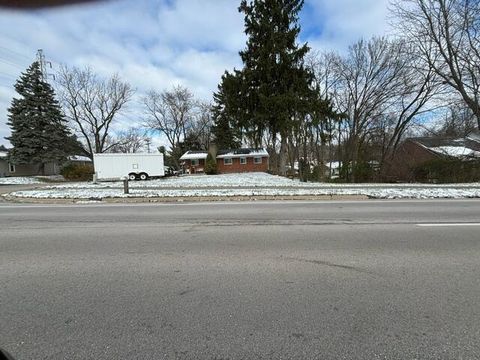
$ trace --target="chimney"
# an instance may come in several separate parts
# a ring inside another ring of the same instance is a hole
[[[208,152],[213,156],[211,157],[216,158],[217,154],[217,147],[215,143],[216,142],[210,142],[208,150]]]

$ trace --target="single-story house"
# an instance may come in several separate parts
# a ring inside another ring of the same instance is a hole
[[[322,167],[324,176],[327,179],[335,179],[339,177],[340,173],[340,161],[326,161]],[[287,173],[290,176],[299,176],[299,162],[295,160],[293,167],[293,171],[291,165],[286,165]],[[318,166],[318,161],[310,161],[310,170],[313,171],[314,167]]]
[[[13,164],[7,161],[7,152],[1,150],[0,155],[0,177],[25,176],[32,176],[41,174],[41,164]],[[50,162],[45,164],[44,173],[46,175],[55,175],[59,174],[60,170],[60,166],[54,162]]]
[[[413,169],[429,161],[444,158],[452,158],[464,161],[473,160],[480,160],[480,135],[476,134],[472,134],[464,138],[430,138],[426,137],[408,138],[400,145],[392,159],[388,162],[389,168],[389,175],[394,178],[400,180],[409,181],[413,180]]]
[[[216,156],[217,168],[218,173],[230,173],[253,172],[264,172],[268,171],[269,165],[269,153],[264,149],[242,148],[240,149],[222,150],[217,152]],[[206,151],[188,151],[179,158],[185,172],[191,174],[204,172],[205,165],[208,152]]]
[[[81,155],[73,155],[68,157],[68,161],[79,165],[93,165],[93,163],[91,159],[89,157]]]
[[[3,147],[0,152],[0,177],[28,176],[32,176],[41,175],[41,164],[13,164],[8,162],[7,158],[8,150],[3,151]],[[54,162],[50,162],[45,164],[44,173],[47,176],[60,174],[61,169],[60,165]],[[88,157],[75,155],[68,158],[69,161],[81,164],[92,164],[92,161]]]
[[[326,164],[326,165],[328,169],[328,173],[326,175],[330,177],[332,179],[337,179],[340,177],[341,163],[340,161],[331,161]]]

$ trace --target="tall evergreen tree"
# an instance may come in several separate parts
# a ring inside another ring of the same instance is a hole
[[[239,98],[239,94],[231,93],[238,90],[237,78],[227,72],[222,77],[222,80],[218,87],[218,91],[213,95],[214,101],[214,105],[212,110],[213,114],[214,124],[212,128],[212,132],[216,145],[218,149],[234,149],[241,146],[241,122],[237,119],[238,112],[233,110],[239,106],[232,102],[237,102]]]
[[[62,162],[69,153],[73,139],[70,134],[53,89],[47,82],[43,81],[39,63],[34,61],[31,66],[20,76],[15,85],[15,90],[22,97],[13,99],[9,109],[7,125],[11,128],[11,135],[6,138],[13,145],[13,149],[9,152],[9,161],[16,164],[40,164],[39,173],[44,173],[44,165],[49,162]]]
[[[246,49],[240,52],[244,68],[231,74],[226,74],[222,80],[223,85],[229,76],[235,78],[236,90],[227,92],[227,97],[236,97],[238,103],[229,107],[230,100],[225,101],[227,115],[236,117],[241,127],[254,145],[260,145],[266,132],[273,141],[272,148],[275,149],[278,135],[281,141],[279,160],[276,165],[279,173],[284,174],[286,162],[287,140],[297,120],[308,113],[315,95],[312,86],[314,77],[304,64],[304,58],[309,50],[307,44],[299,45],[297,39],[300,32],[299,13],[303,6],[304,0],[243,0],[238,10],[244,14],[245,32],[248,38]]]

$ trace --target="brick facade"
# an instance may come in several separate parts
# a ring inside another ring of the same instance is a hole
[[[216,155],[217,170],[219,174],[230,173],[259,172],[267,172],[269,168],[269,153],[264,149],[260,149],[240,148],[242,149],[225,150],[209,152]],[[208,152],[206,151],[187,151],[180,159],[184,171],[188,174],[203,173],[205,170],[206,160]]]
[[[194,165],[192,164],[192,160],[185,160],[184,170],[191,174],[199,173],[203,173],[204,172],[205,164],[205,160],[203,159],[198,159]]]
[[[230,164],[225,164],[225,158],[221,158],[217,159],[217,167],[218,173],[231,173],[254,172],[267,172],[269,167],[269,157],[261,157],[261,163],[257,164],[254,161],[254,157],[244,157],[246,164],[241,164],[241,158],[236,157],[234,158],[230,158],[233,162]]]
[[[441,157],[414,141],[407,139],[404,143],[399,146],[393,158],[385,165],[388,165],[388,174],[393,180],[408,181],[413,181],[414,179],[413,169],[422,164],[431,160]]]

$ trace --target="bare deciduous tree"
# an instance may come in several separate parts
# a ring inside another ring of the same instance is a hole
[[[198,102],[196,108],[195,115],[195,119],[191,127],[190,132],[192,134],[194,134],[201,148],[207,150],[209,146],[212,135],[211,134],[213,123],[212,105],[210,103],[202,102]]]
[[[480,2],[476,0],[399,0],[391,2],[391,7],[395,18],[394,23],[407,40],[415,44],[417,55],[423,59],[425,66],[432,69],[442,78],[443,82],[456,90],[477,118],[477,125],[480,130]]]
[[[435,133],[435,136],[444,137],[466,137],[473,133],[477,129],[475,118],[470,108],[469,108],[463,103],[459,104],[453,104],[449,106],[448,111],[443,119],[440,120],[437,128],[433,129]]]
[[[109,152],[116,153],[137,153],[144,150],[148,142],[151,142],[150,138],[146,134],[146,133],[137,128],[132,127],[132,128],[119,132],[116,137],[112,139],[113,146],[111,147]]]
[[[411,46],[402,40],[389,40],[385,38],[374,38],[369,41],[360,41],[353,45],[346,56],[332,55],[324,55],[317,71],[317,79],[322,80],[322,86],[340,112],[346,115],[343,127],[339,124],[335,132],[343,161],[351,164],[354,169],[359,160],[377,160],[382,167],[387,156],[391,156],[394,152],[408,127],[423,112],[432,110],[430,103],[440,88],[438,78],[432,69],[420,67],[416,58],[411,56]],[[362,151],[367,152],[368,158],[360,159]],[[355,171],[352,171],[351,181],[355,181]]]
[[[112,126],[118,115],[124,110],[125,106],[133,96],[134,91],[128,83],[122,81],[117,74],[106,80],[100,79],[89,69],[69,68],[63,65],[59,72],[57,80],[61,102],[67,118],[71,121],[86,145],[88,154],[92,159],[94,153],[103,153],[107,151],[116,144],[108,142]]]
[[[437,76],[432,68],[426,68],[422,67],[418,58],[412,56],[412,48],[410,45],[403,43],[403,49],[401,55],[405,66],[399,78],[400,84],[399,90],[387,110],[388,112],[387,117],[391,120],[389,125],[384,130],[384,135],[385,139],[381,154],[380,163],[382,166],[387,157],[392,158],[407,129],[419,115],[430,112],[440,107],[444,106],[444,102],[432,101],[442,93],[442,85]]]
[[[149,91],[143,100],[145,108],[147,119],[145,126],[155,131],[157,131],[165,135],[170,145],[173,150],[182,140],[186,138],[188,132],[192,125],[194,116],[195,102],[193,94],[186,88],[180,86],[176,86],[170,91],[159,92],[155,90]]]
[[[381,119],[386,107],[390,104],[392,100],[402,89],[401,78],[406,66],[402,56],[402,45],[397,42],[391,42],[384,38],[374,38],[369,41],[361,40],[351,46],[346,57],[337,56],[336,71],[340,79],[338,93],[340,98],[337,102],[341,107],[341,111],[347,115],[346,122],[347,126],[345,160],[351,163],[354,169],[359,159],[359,151],[369,134],[377,128],[377,120]],[[355,173],[353,171],[351,180],[355,182]]]

